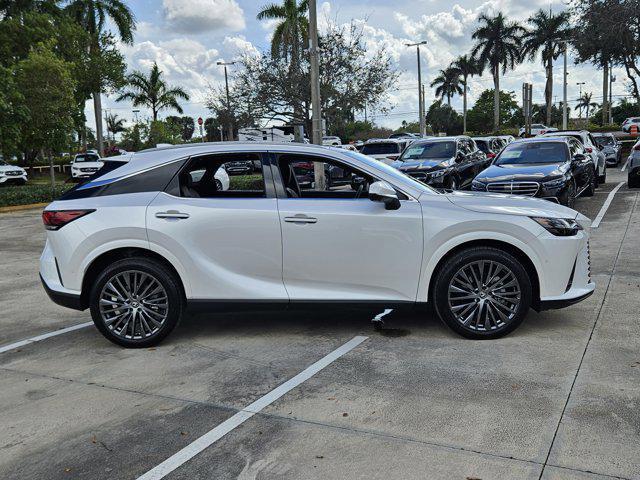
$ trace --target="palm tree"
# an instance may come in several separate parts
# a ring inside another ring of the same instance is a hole
[[[528,56],[530,60],[534,60],[540,50],[542,54],[542,62],[545,68],[546,74],[545,98],[546,102],[546,124],[550,126],[552,109],[551,108],[553,96],[553,61],[559,57],[564,50],[564,41],[568,40],[571,32],[569,25],[569,11],[563,11],[556,15],[548,13],[541,9],[528,19],[528,23],[533,27],[525,33],[523,37],[523,57]]]
[[[466,132],[467,110],[468,77],[482,74],[482,66],[478,61],[478,60],[468,55],[462,55],[451,64],[450,67],[456,69],[462,77],[462,81],[461,82],[463,90],[463,132]]]
[[[477,57],[481,65],[490,67],[494,83],[494,129],[498,131],[500,123],[499,113],[500,91],[500,70],[504,75],[508,69],[513,69],[521,59],[520,47],[522,34],[526,32],[524,28],[515,22],[508,21],[500,12],[496,17],[490,17],[483,13],[479,18],[480,26],[472,33],[472,38],[477,41],[472,51],[472,56]]]
[[[124,122],[126,121],[120,117],[119,119],[117,114],[107,114],[106,117],[107,130],[107,134],[110,132],[115,140],[115,135],[121,132],[125,131]]]
[[[121,41],[126,44],[132,44],[135,27],[135,16],[123,0],[67,0],[65,10],[90,34],[89,52],[91,56],[97,56],[100,50],[100,37],[105,27],[107,20],[111,20],[115,26]],[[101,154],[103,153],[102,124],[101,85],[96,85],[92,95],[94,103],[94,108],[98,148]]]
[[[257,20],[278,20],[279,22],[274,31],[271,43],[271,53],[273,59],[282,58],[296,64],[299,62],[302,50],[308,43],[308,20],[307,16],[308,6],[308,0],[301,0],[298,4],[298,0],[284,0],[283,4],[279,5],[274,3],[263,7],[257,15]]]
[[[578,103],[575,108],[582,114],[583,109],[586,109],[586,116],[587,124],[589,121],[589,113],[591,108],[597,108],[598,104],[592,101],[592,93],[585,93],[578,99]]]
[[[431,82],[430,86],[433,87],[437,86],[435,94],[443,99],[446,95],[448,105],[451,106],[451,97],[457,94],[460,95],[463,93],[461,86],[460,72],[456,69],[450,67],[440,71],[440,74]]]
[[[148,78],[144,73],[137,71],[134,72],[127,77],[127,83],[131,90],[122,93],[116,101],[131,100],[134,106],[144,106],[152,109],[153,121],[157,120],[158,112],[163,109],[173,109],[182,114],[183,110],[179,104],[177,99],[189,100],[189,95],[180,87],[169,87],[162,77],[162,72],[155,61]]]

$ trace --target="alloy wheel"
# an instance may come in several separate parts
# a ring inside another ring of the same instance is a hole
[[[105,326],[114,334],[121,338],[138,340],[151,337],[159,331],[167,319],[169,308],[168,294],[162,284],[151,274],[137,270],[128,270],[114,275],[106,282],[100,294],[99,301],[100,314]]]
[[[514,273],[506,266],[495,261],[485,260],[479,260],[468,264],[459,269],[449,282],[448,297],[449,307],[454,317],[464,328],[476,331],[490,331],[500,329],[511,322],[518,312],[522,297],[520,284]]]

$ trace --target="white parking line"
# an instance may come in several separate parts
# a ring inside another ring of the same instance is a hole
[[[347,353],[366,340],[367,336],[357,336],[313,364],[298,374],[243,409],[169,458],[138,478],[138,480],[159,480],[182,465],[266,407]]]
[[[628,163],[629,163],[630,157],[628,157],[621,169],[621,172],[624,172],[627,167]]]
[[[617,192],[626,182],[620,182],[609,194],[595,219],[592,224],[592,228],[598,228],[611,203],[612,203],[614,197]]]
[[[37,342],[73,331],[93,325],[93,322],[86,322],[81,324],[75,325],[58,330],[33,337],[0,347],[0,354],[26,345]]]

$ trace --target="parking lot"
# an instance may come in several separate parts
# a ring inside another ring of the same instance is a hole
[[[493,341],[468,341],[457,336],[427,312],[393,312],[388,318],[386,331],[375,331],[370,321],[377,312],[297,311],[188,316],[166,341],[156,348],[129,350],[112,345],[90,325],[34,342],[17,342],[90,321],[90,314],[57,307],[47,298],[38,278],[38,259],[45,237],[38,210],[0,214],[0,432],[0,479],[121,479],[162,478],[158,465],[167,465],[167,479],[376,478],[429,479],[559,479],[640,478],[640,192],[623,185],[612,198],[608,195],[627,176],[618,169],[609,169],[607,183],[591,198],[578,198],[575,208],[594,220],[609,197],[612,201],[591,239],[592,273],[598,287],[592,298],[564,310],[530,313],[525,324],[509,336]],[[199,443],[192,443],[224,423],[227,435],[211,434]],[[291,378],[296,379],[289,389],[275,390]],[[305,369],[322,359],[324,363],[311,371]]]

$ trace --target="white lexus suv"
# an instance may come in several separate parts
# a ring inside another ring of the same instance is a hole
[[[44,287],[53,301],[74,309],[90,309],[95,325],[110,341],[129,347],[144,347],[156,344],[171,332],[187,309],[237,308],[332,303],[386,308],[433,303],[438,316],[453,330],[466,337],[480,339],[501,337],[520,325],[530,307],[539,310],[564,307],[590,296],[596,285],[591,281],[588,239],[590,220],[573,210],[541,199],[476,192],[438,192],[386,164],[355,152],[309,145],[237,143],[195,144],[138,152],[120,166],[107,168],[48,206],[42,214],[48,237],[40,261],[40,273]],[[240,161],[261,162],[261,172],[233,177],[228,189],[220,189],[214,174],[228,163]]]

